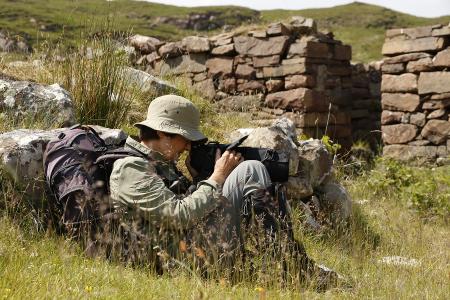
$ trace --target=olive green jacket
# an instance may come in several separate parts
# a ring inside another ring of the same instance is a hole
[[[127,212],[136,211],[152,224],[168,226],[174,229],[186,229],[197,223],[219,206],[222,200],[221,193],[221,188],[214,180],[206,180],[198,183],[196,191],[187,196],[174,194],[165,184],[162,177],[172,181],[178,177],[175,164],[165,160],[162,154],[152,150],[131,138],[127,138],[125,147],[134,149],[145,155],[149,159],[132,156],[117,160],[114,164],[110,179],[110,188],[111,198],[116,209],[123,209]]]

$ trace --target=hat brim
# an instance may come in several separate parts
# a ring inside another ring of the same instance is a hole
[[[184,137],[190,141],[196,142],[203,140],[207,140],[207,137],[205,136],[197,129],[179,125],[180,126],[163,126],[165,120],[154,119],[152,120],[145,120],[141,122],[133,124],[135,127],[139,127],[144,126],[160,131],[169,133],[178,134]]]

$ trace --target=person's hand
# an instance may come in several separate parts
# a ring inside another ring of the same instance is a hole
[[[197,171],[192,167],[191,162],[191,158],[189,153],[187,157],[186,156],[185,164],[190,174],[193,179],[197,177],[199,175],[198,171]]]
[[[241,154],[234,151],[226,151],[221,155],[220,151],[221,150],[217,149],[216,154],[216,160],[213,174],[209,177],[213,180],[219,184],[223,184],[226,179],[236,166],[240,164],[244,160]]]

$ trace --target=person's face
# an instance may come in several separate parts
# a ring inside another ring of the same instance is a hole
[[[184,151],[190,151],[191,146],[191,142],[182,136],[180,135],[172,136],[172,137],[165,135],[163,135],[162,139],[163,145],[163,149],[162,149],[164,157],[167,159],[175,162]]]

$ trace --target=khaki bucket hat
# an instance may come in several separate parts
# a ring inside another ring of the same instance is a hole
[[[144,121],[134,124],[136,127],[145,126],[152,128],[152,129],[164,132],[178,134],[191,141],[198,141],[208,139],[199,131],[200,119],[200,114],[198,110],[191,101],[183,97],[175,95],[166,95],[155,98],[151,103],[148,108],[147,118]]]

